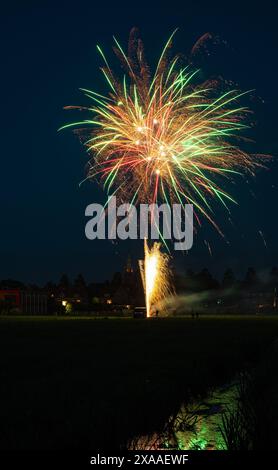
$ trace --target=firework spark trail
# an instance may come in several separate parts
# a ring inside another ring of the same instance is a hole
[[[239,132],[248,127],[246,120],[248,109],[238,104],[239,99],[248,92],[241,93],[233,89],[220,91],[216,81],[194,84],[199,71],[181,66],[179,56],[169,59],[172,35],[164,48],[153,77],[145,60],[143,45],[135,30],[131,30],[128,52],[127,56],[116,39],[114,51],[125,69],[125,73],[121,82],[116,78],[102,50],[98,48],[105,65],[101,68],[110,90],[107,96],[83,88],[84,94],[93,101],[92,106],[87,109],[93,118],[63,126],[77,128],[91,157],[89,170],[87,178],[98,178],[110,195],[116,193],[122,200],[131,199],[135,203],[149,203],[161,201],[168,203],[176,202],[193,204],[197,221],[200,225],[199,213],[205,217],[220,231],[213,217],[211,199],[214,198],[228,209],[227,202],[237,202],[219,185],[219,180],[248,172],[252,174],[258,166],[262,166],[262,156],[248,154],[232,142],[239,138]]]
[[[204,244],[205,244],[209,252],[210,256],[212,256],[212,252],[210,243],[206,240],[204,240]]]
[[[258,232],[262,239],[264,244],[265,248],[267,248],[267,244],[263,233],[260,229]]]

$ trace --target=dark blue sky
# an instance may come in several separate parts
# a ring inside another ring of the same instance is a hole
[[[139,25],[151,63],[157,57],[165,40],[176,26],[180,28],[175,41],[175,51],[188,52],[198,37],[208,31],[218,34],[229,46],[210,59],[209,66],[219,73],[238,82],[242,89],[256,88],[256,93],[265,103],[258,106],[257,143],[252,150],[277,153],[277,57],[278,35],[275,12],[270,10],[266,13],[253,9],[248,12],[230,8],[226,3],[216,10],[208,2],[205,8],[194,9],[188,2],[168,2],[165,7],[161,2],[72,2],[66,2],[15,2],[1,11],[1,162],[0,185],[1,204],[0,259],[0,278],[16,278],[24,281],[43,282],[49,279],[57,280],[63,271],[73,276],[82,271],[88,281],[104,280],[122,267],[129,251],[135,259],[141,252],[141,245],[135,242],[115,244],[107,241],[90,241],[85,239],[84,230],[85,223],[84,210],[89,202],[104,202],[105,196],[96,184],[88,183],[78,187],[84,175],[86,156],[77,139],[69,132],[57,133],[57,128],[73,119],[70,112],[62,109],[65,104],[87,104],[78,91],[79,87],[104,90],[101,76],[98,69],[100,62],[95,46],[99,43],[109,52],[113,33],[125,45],[131,27]],[[261,270],[278,263],[277,236],[277,163],[273,161],[266,172],[260,172],[255,181],[245,184],[242,180],[228,190],[241,202],[239,207],[231,208],[235,227],[229,224],[224,209],[219,208],[216,215],[230,241],[229,245],[210,229],[204,228],[195,239],[194,246],[188,256],[178,256],[177,264],[181,269],[189,267],[196,269],[206,265],[217,275],[230,265],[240,274],[251,264]],[[204,243],[203,238],[210,240],[213,252],[212,258]],[[267,244],[266,248],[259,232],[263,231]],[[256,196],[251,196],[249,188]]]

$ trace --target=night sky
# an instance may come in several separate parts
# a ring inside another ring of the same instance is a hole
[[[207,31],[217,34],[223,42],[218,51],[208,58],[208,68],[238,83],[241,90],[256,88],[257,125],[255,135],[257,143],[253,145],[252,150],[277,155],[277,57],[278,35],[275,12],[270,10],[266,14],[253,8],[250,12],[230,8],[227,1],[219,8],[214,10],[209,2],[205,8],[194,9],[188,2],[168,2],[165,8],[161,2],[77,2],[66,2],[14,2],[12,6],[1,8],[1,161],[0,184],[1,210],[0,279],[12,278],[32,282],[42,283],[50,279],[55,281],[66,271],[72,278],[81,272],[88,281],[101,281],[111,277],[113,272],[121,269],[129,252],[134,259],[142,254],[142,243],[134,242],[113,243],[99,240],[89,241],[84,237],[85,207],[91,202],[105,202],[105,195],[97,184],[88,182],[78,187],[84,176],[87,157],[78,140],[69,130],[58,134],[58,127],[75,119],[70,111],[63,110],[63,106],[88,103],[78,90],[81,86],[105,92],[104,81],[98,68],[101,62],[96,52],[96,43],[101,44],[113,62],[111,48],[113,34],[125,46],[130,28],[139,26],[151,65],[174,28],[179,27],[175,42],[175,51],[188,52],[199,37]],[[278,263],[277,236],[277,164],[274,159],[267,171],[260,171],[255,180],[248,183],[238,178],[238,184],[226,188],[240,203],[238,207],[231,207],[232,225],[224,208],[218,207],[215,216],[225,232],[229,244],[205,224],[195,239],[193,248],[188,255],[175,256],[178,269],[207,267],[218,277],[226,267],[232,267],[238,275],[243,275],[248,266],[255,266],[261,273]],[[209,240],[213,254],[211,258],[203,239]],[[267,248],[260,234],[259,230],[264,234]]]

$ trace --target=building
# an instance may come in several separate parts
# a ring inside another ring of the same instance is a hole
[[[35,315],[46,314],[48,310],[48,298],[46,294],[39,291],[33,291],[18,289],[0,289],[0,312],[4,314],[7,313],[12,313],[33,314]]]
[[[129,256],[121,276],[121,281],[117,287],[114,291],[112,295],[112,300],[113,304],[117,305],[136,306],[144,304],[144,292],[142,282],[138,264],[134,269],[130,256]]]

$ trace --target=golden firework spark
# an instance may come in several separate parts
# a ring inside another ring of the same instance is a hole
[[[171,294],[170,273],[168,264],[169,262],[169,256],[161,252],[159,242],[155,242],[151,248],[149,247],[146,239],[145,238],[144,247],[144,262],[140,266],[143,283],[144,286],[147,317],[151,317],[158,308],[163,300]]]

